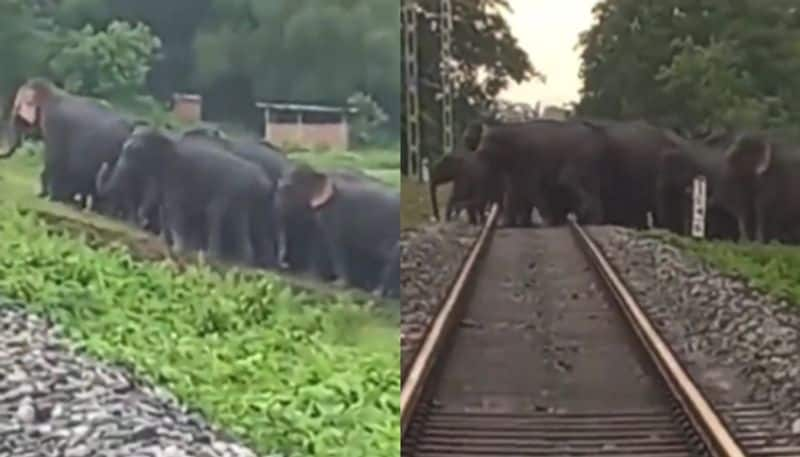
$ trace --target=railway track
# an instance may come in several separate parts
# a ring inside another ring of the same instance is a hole
[[[401,398],[402,451],[403,457],[466,456],[791,456],[800,457],[800,447],[791,445],[791,435],[778,436],[765,430],[772,412],[766,404],[711,405],[659,335],[589,236],[574,222],[569,229],[511,230],[493,231],[498,211],[494,208],[416,356],[402,387]]]

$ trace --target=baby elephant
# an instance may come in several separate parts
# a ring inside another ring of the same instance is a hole
[[[322,237],[322,243],[339,283],[368,286],[375,294],[385,296],[399,293],[399,194],[379,183],[368,179],[358,179],[334,173],[328,174],[317,171],[306,165],[299,165],[280,180],[275,198],[276,214],[304,212],[312,220]],[[279,252],[286,254],[286,234],[293,227],[287,227],[279,217],[278,228]],[[370,276],[366,282],[357,275],[369,272]]]

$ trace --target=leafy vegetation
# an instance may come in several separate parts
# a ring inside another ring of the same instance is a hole
[[[800,110],[792,103],[800,91],[800,79],[796,76],[800,67],[800,13],[795,2],[784,0],[766,2],[754,0],[670,0],[652,2],[630,0],[605,0],[594,7],[595,24],[581,36],[583,85],[581,102],[577,106],[579,114],[612,118],[643,118],[683,128],[742,127],[776,129],[792,134],[800,133],[796,127],[800,118]]]
[[[135,86],[137,96],[152,96],[166,104],[174,92],[194,92],[203,95],[204,115],[209,121],[236,122],[258,132],[263,126],[263,116],[254,103],[266,100],[346,106],[348,98],[359,93],[369,95],[388,116],[388,121],[373,125],[371,135],[397,140],[400,107],[399,4],[394,0],[330,0],[321,5],[315,2],[244,0],[75,0],[53,1],[3,0],[0,4],[0,61],[4,62],[4,72],[0,87],[0,98],[8,98],[22,81],[34,75],[46,76],[85,95],[101,95],[115,101]],[[154,37],[160,46],[151,47]]]
[[[63,326],[68,335],[90,353],[105,360],[121,362],[152,381],[166,387],[191,406],[201,409],[211,420],[238,434],[261,452],[277,452],[300,456],[387,456],[399,454],[399,370],[398,335],[394,314],[371,311],[371,305],[348,296],[321,296],[296,290],[274,275],[265,273],[215,272],[206,266],[188,265],[180,270],[167,261],[143,262],[119,242],[94,240],[90,234],[55,225],[42,214],[58,216],[71,211],[33,197],[41,157],[28,154],[31,143],[0,168],[0,191],[5,196],[0,206],[0,296],[29,304],[30,309],[47,314]],[[335,154],[317,154],[331,162],[323,165],[335,165]],[[373,158],[377,170],[384,162]]]
[[[657,238],[683,249],[697,256],[726,274],[743,279],[755,289],[779,299],[785,299],[791,303],[800,303],[800,250],[795,246],[789,246],[776,243],[768,244],[700,241],[668,234]]]
[[[63,88],[69,92],[104,98],[115,98],[130,97],[144,90],[145,82],[154,54],[161,46],[160,40],[152,35],[148,27],[140,23],[133,27],[127,23],[116,21],[110,24],[106,30],[96,32],[90,24],[79,30],[67,30],[59,39],[63,42],[60,50],[49,63],[50,72],[59,80],[63,82]]]
[[[192,265],[180,274],[165,264],[145,264],[133,261],[128,251],[115,246],[94,250],[79,239],[53,231],[42,222],[6,204],[0,207],[0,295],[30,304],[31,309],[43,312],[65,327],[67,334],[94,355],[134,366],[139,373],[168,388],[193,407],[199,407],[214,420],[245,438],[263,452],[279,450],[297,455],[341,456],[396,455],[399,451],[399,368],[397,332],[388,322],[382,324],[357,305],[294,292],[268,275],[254,276],[232,273],[220,275]]]

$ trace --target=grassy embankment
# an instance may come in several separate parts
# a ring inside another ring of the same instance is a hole
[[[696,256],[716,268],[724,274],[742,279],[755,289],[779,300],[784,299],[791,304],[800,304],[800,246],[781,245],[776,243],[768,244],[724,242],[716,241],[701,241],[662,232],[649,235],[676,246]]]
[[[402,228],[412,228],[426,223],[430,223],[432,216],[432,211],[428,187],[427,183],[420,183],[416,178],[402,177],[401,204],[401,224]],[[437,195],[439,206],[440,217],[444,217],[444,213],[452,184],[447,184],[439,187],[437,191]]]
[[[180,266],[166,261],[159,241],[119,223],[37,199],[39,158],[21,150],[15,158],[0,162],[0,296],[23,303],[58,322],[73,341],[95,356],[132,367],[138,374],[170,389],[184,401],[264,453],[274,451],[297,456],[391,456],[399,454],[399,338],[395,317],[377,313],[353,294],[318,294],[289,287],[283,279],[268,273],[221,271],[190,263]],[[297,156],[321,167],[355,166],[390,182],[400,182],[393,152],[366,154],[334,154]]]

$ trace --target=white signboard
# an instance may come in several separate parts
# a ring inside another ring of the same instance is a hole
[[[696,238],[704,238],[705,234],[706,210],[706,180],[704,176],[696,176],[693,182],[692,226],[691,235]]]

